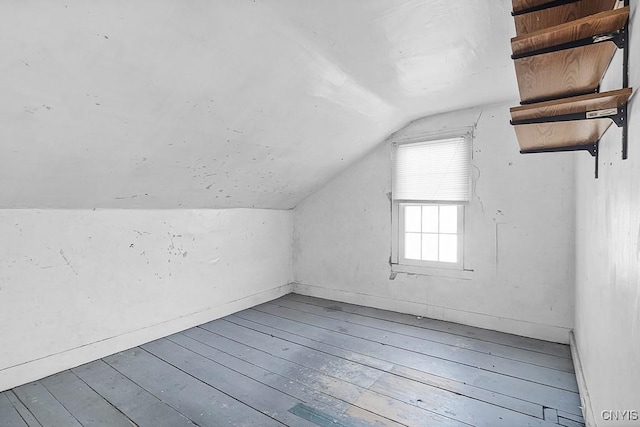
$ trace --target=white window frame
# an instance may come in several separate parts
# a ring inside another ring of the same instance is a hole
[[[464,204],[459,202],[455,203],[435,203],[431,202],[427,203],[411,201],[413,202],[397,202],[398,216],[398,264],[407,265],[433,267],[438,268],[463,269],[464,247]],[[433,261],[409,259],[404,257],[404,240],[405,236],[404,227],[404,218],[405,220],[404,209],[407,206],[442,206],[447,205],[457,206],[457,228],[456,232],[457,242],[457,262]]]
[[[390,261],[393,273],[400,273],[421,274],[470,279],[470,274],[473,270],[467,266],[465,258],[465,242],[467,233],[465,216],[469,201],[452,202],[446,201],[419,201],[395,200],[391,194],[392,243]],[[404,219],[402,206],[408,205],[458,205],[458,258],[456,263],[433,261],[412,260],[404,259],[404,229],[403,225]],[[392,180],[396,177],[395,164],[396,147],[399,145],[417,143],[460,137],[464,137],[471,145],[471,153],[473,153],[473,128],[465,128],[447,132],[432,133],[393,142],[392,155]],[[468,185],[472,185],[472,176]],[[472,158],[469,158],[470,164],[472,164]]]

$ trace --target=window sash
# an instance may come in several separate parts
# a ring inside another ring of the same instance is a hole
[[[408,265],[459,269],[463,269],[464,239],[464,204],[458,204],[457,219],[457,262],[436,261],[418,260],[405,258],[405,207],[410,206],[440,206],[443,204],[437,203],[414,203],[397,203],[398,229],[398,238],[395,240],[398,248],[396,252],[398,256],[397,263],[404,265]],[[452,233],[439,233],[423,233],[425,234],[448,235]]]

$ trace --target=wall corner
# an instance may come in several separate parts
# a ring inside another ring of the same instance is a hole
[[[588,392],[586,380],[579,355],[579,352],[573,329],[569,334],[571,354],[577,381],[581,404],[581,408],[587,427],[597,427],[591,404],[590,396]]]

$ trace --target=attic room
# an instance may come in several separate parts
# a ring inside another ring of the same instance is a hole
[[[636,1],[584,0],[378,0],[98,1],[3,1],[0,17],[0,145],[0,426],[640,426],[640,117],[633,91],[640,85],[639,20]]]

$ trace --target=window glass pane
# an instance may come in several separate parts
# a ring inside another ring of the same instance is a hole
[[[422,206],[422,232],[437,233],[438,231],[438,206]]]
[[[457,235],[451,235],[441,234],[440,236],[439,257],[439,261],[444,262],[457,262]]]
[[[405,233],[405,237],[404,258],[409,259],[420,260],[420,233]]]
[[[404,232],[421,232],[421,206],[404,206]]]
[[[422,260],[429,261],[438,261],[438,234],[422,234]]]
[[[454,205],[441,205],[440,208],[440,233],[457,233],[457,222],[458,206]]]

